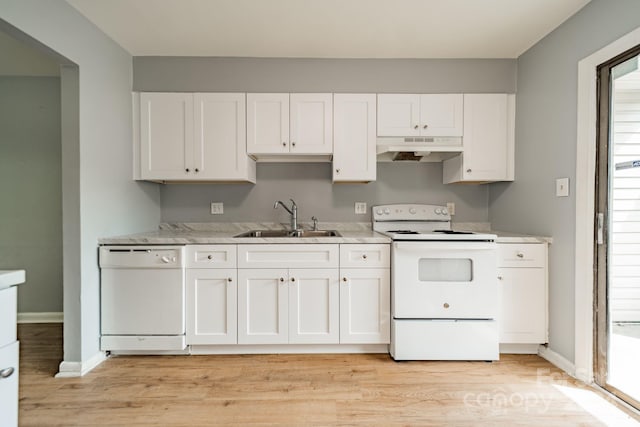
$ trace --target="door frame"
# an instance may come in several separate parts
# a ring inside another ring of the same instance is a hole
[[[592,383],[594,378],[594,320],[593,311],[595,285],[594,274],[594,231],[596,151],[597,131],[597,67],[615,57],[640,44],[640,27],[578,62],[578,84],[577,117],[575,228],[575,248],[574,281],[575,302],[574,306],[575,326],[574,371],[568,373],[587,383]]]

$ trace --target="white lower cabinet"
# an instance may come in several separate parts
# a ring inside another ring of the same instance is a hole
[[[390,343],[390,270],[382,268],[373,269],[369,268],[349,268],[340,270],[341,283],[340,290],[340,342],[347,344],[372,344],[377,343],[386,344]]]
[[[19,374],[19,343],[16,334],[17,287],[13,287],[5,288],[0,290],[0,425],[10,427],[18,427],[18,422]]]
[[[289,271],[289,344],[336,344],[340,342],[340,301],[337,269],[298,269]]]
[[[548,299],[547,258],[547,243],[542,243],[499,243],[498,248],[498,276],[501,295],[501,308],[499,320],[500,326],[500,344],[542,344],[548,342],[548,312],[547,303]]]

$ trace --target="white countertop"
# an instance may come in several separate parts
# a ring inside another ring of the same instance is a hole
[[[2,289],[17,285],[25,282],[26,279],[25,270],[0,270],[0,289]]]
[[[508,232],[492,230],[489,232],[498,236],[496,242],[499,243],[544,243],[551,244],[553,241],[552,237],[531,235]]]

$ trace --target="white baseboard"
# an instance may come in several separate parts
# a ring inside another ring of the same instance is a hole
[[[576,378],[576,369],[575,364],[571,362],[561,355],[550,349],[544,345],[540,345],[538,349],[538,355],[540,356],[568,374],[572,377]]]
[[[539,348],[538,350],[539,344],[520,344],[500,343],[499,348],[500,354],[538,354]]]
[[[106,356],[104,352],[99,352],[91,358],[83,362],[70,362],[64,361],[59,364],[59,372],[54,376],[58,378],[81,377],[106,360]]]
[[[63,312],[18,312],[17,315],[17,323],[63,323],[64,315],[63,317]]]

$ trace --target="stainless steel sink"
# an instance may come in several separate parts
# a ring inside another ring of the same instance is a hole
[[[233,236],[236,237],[256,237],[269,238],[276,237],[293,238],[316,237],[339,237],[341,236],[339,232],[334,230],[252,230]]]

